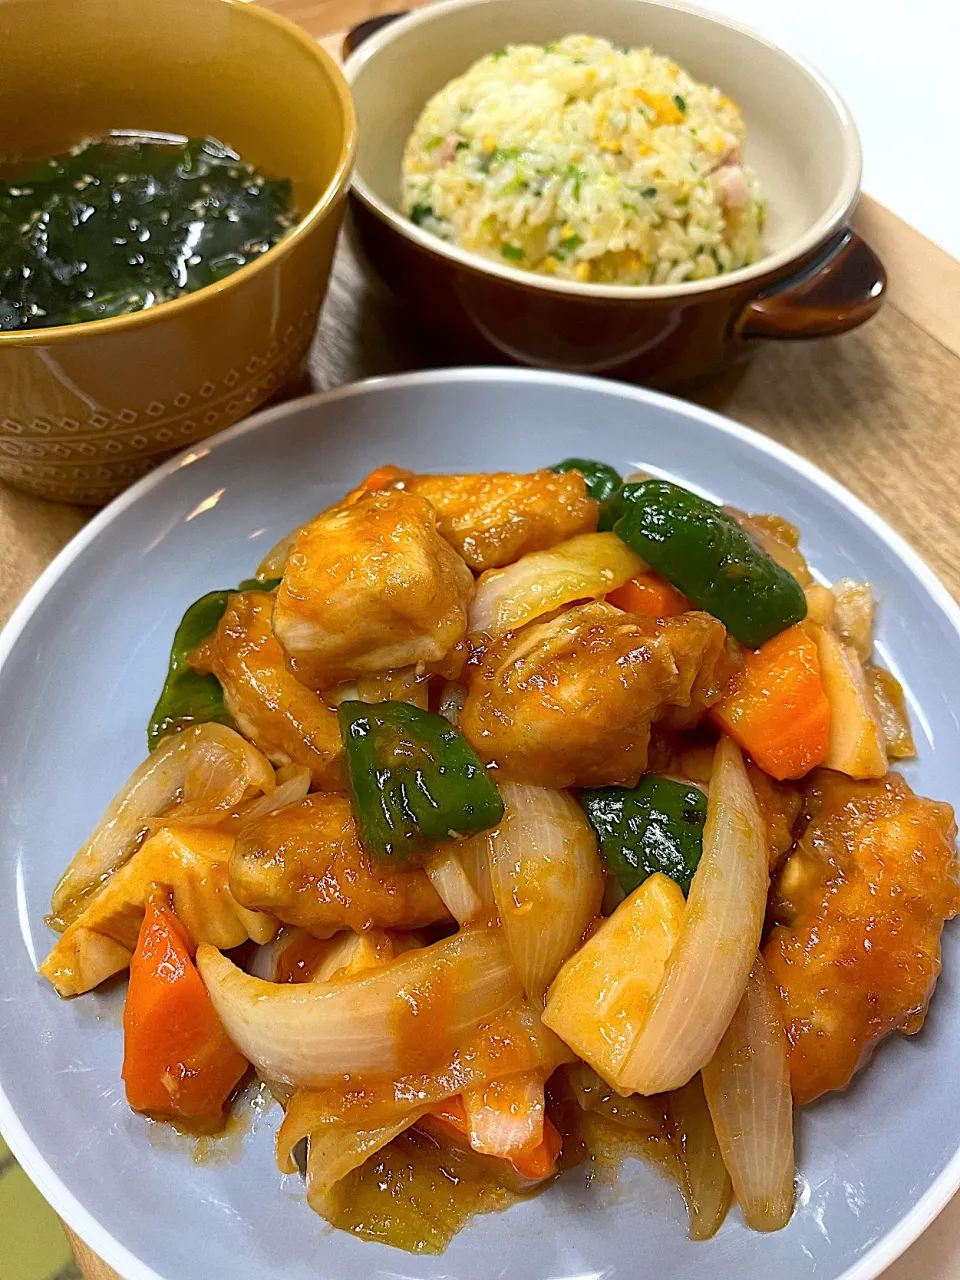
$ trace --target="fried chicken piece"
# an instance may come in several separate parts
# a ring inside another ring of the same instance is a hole
[[[812,775],[805,802],[809,823],[784,867],[774,905],[779,921],[763,948],[768,968],[780,991],[790,1051],[791,1082],[796,1102],[806,1104],[829,1090],[843,1089],[883,1037],[897,1030],[913,1035],[921,1028],[939,971],[942,926],[960,909],[955,842],[957,830],[951,806],[916,796],[901,776],[891,773],[882,779],[857,781],[821,768]]]
[[[336,714],[311,690],[301,684],[285,663],[285,655],[270,626],[274,600],[271,593],[255,591],[232,595],[215,633],[189,657],[192,666],[202,672],[212,672],[223,686],[225,706],[243,734],[277,765],[292,762],[309,768],[314,786],[326,790],[344,790],[343,753]]]
[[[596,531],[599,506],[588,497],[583,476],[576,472],[557,474],[547,469],[528,474],[502,473],[462,475],[418,475],[396,481],[404,490],[428,500],[437,512],[439,532],[475,571],[507,565],[528,553],[547,549],[576,535]]]
[[[725,633],[722,623],[704,613],[691,612],[661,621],[629,614],[595,601],[574,608],[545,623],[533,623],[492,643],[474,670],[460,720],[461,730],[485,762],[495,762],[506,778],[559,789],[570,786],[635,785],[646,766],[651,724],[670,707],[689,707],[698,690],[711,684],[704,676],[722,657]]]
[[[456,675],[462,662],[462,643],[475,584],[468,567],[438,533],[436,512],[424,499],[398,490],[367,492],[350,505],[330,508],[301,529],[290,554],[274,603],[273,629],[299,677],[315,689],[325,689],[341,681],[422,663],[446,675]]]
[[[339,929],[418,928],[450,917],[423,869],[396,869],[374,859],[360,845],[348,799],[344,796],[314,793],[298,803],[247,824],[238,835],[229,868],[230,887],[237,901],[245,907],[268,912],[285,923],[300,926],[319,938],[329,937]]]

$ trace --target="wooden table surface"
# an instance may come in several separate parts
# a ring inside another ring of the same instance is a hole
[[[852,489],[907,538],[960,600],[960,264],[866,196],[857,212],[857,224],[886,262],[890,276],[889,303],[869,326],[842,338],[811,343],[767,344],[741,376],[711,390],[708,402],[807,456]],[[312,380],[321,389],[366,376],[438,364],[435,350],[370,293],[346,249],[341,249],[311,360]],[[43,568],[89,517],[90,511],[35,500],[0,486],[0,624]],[[887,1274],[888,1280],[960,1280],[960,1197]],[[267,4],[321,37],[398,6],[396,0],[267,0]],[[118,1280],[80,1241],[74,1241],[78,1264],[86,1280]]]

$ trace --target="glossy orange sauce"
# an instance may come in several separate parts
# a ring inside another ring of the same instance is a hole
[[[446,964],[438,963],[420,980],[400,989],[396,1006],[394,1035],[398,1058],[407,1068],[410,1074],[428,1071],[436,1062],[448,1040],[456,988],[463,975]]]
[[[319,939],[307,934],[297,938],[283,948],[277,959],[275,980],[279,983],[298,983],[310,981],[314,971],[323,960],[329,947],[329,941]]]
[[[366,1240],[378,1241],[414,1253],[440,1253],[473,1214],[504,1208],[518,1198],[498,1182],[487,1161],[416,1126],[402,1134],[345,1179],[338,1209],[332,1219],[334,1225]]]
[[[519,1192],[508,1162],[480,1156],[446,1137],[426,1119],[404,1133],[346,1178],[339,1206],[332,1219],[334,1225],[365,1239],[374,1240],[416,1253],[440,1253],[472,1215],[502,1209],[528,1195],[538,1194],[554,1181],[547,1179],[531,1191]],[[559,1170],[582,1167],[588,1184],[616,1182],[625,1158],[644,1158],[673,1180],[679,1183],[679,1167],[666,1108],[657,1100],[642,1100],[638,1109],[628,1100],[613,1101],[607,1096],[598,1100],[595,1109],[584,1112],[560,1069],[552,1078],[548,1090],[548,1113],[564,1138]]]

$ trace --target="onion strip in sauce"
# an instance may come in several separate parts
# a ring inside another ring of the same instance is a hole
[[[681,1088],[711,1060],[743,994],[760,939],[768,890],[768,855],[766,831],[740,750],[730,738],[722,737],[715,751],[703,841],[703,854],[693,880],[680,932],[646,1022],[621,1073],[620,1086],[646,1095]]]
[[[782,1022],[780,1002],[761,955],[756,957],[744,995],[712,1061],[703,1070],[703,1084],[714,1127],[746,1223],[756,1231],[775,1231],[785,1226],[792,1215],[794,1195],[794,1157],[793,1112],[785,1032]]]
[[[235,1044],[264,1077],[293,1085],[314,1086],[329,1084],[345,1074],[399,1075],[417,1068],[429,1070],[479,1026],[508,1008],[522,991],[500,930],[474,926],[431,946],[411,951],[385,967],[346,980],[297,984],[272,984],[246,974],[211,946],[201,946],[197,953],[197,965],[215,1006]]]

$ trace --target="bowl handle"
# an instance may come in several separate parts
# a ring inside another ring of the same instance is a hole
[[[734,332],[743,339],[808,339],[834,336],[852,330],[870,318],[881,305],[887,282],[885,267],[870,246],[850,227],[840,231],[802,271],[774,289],[759,295],[746,304],[735,323]]]
[[[389,24],[407,15],[407,11],[401,10],[377,16],[364,21],[349,29],[343,41],[342,51],[344,60],[348,57],[367,39]]]

